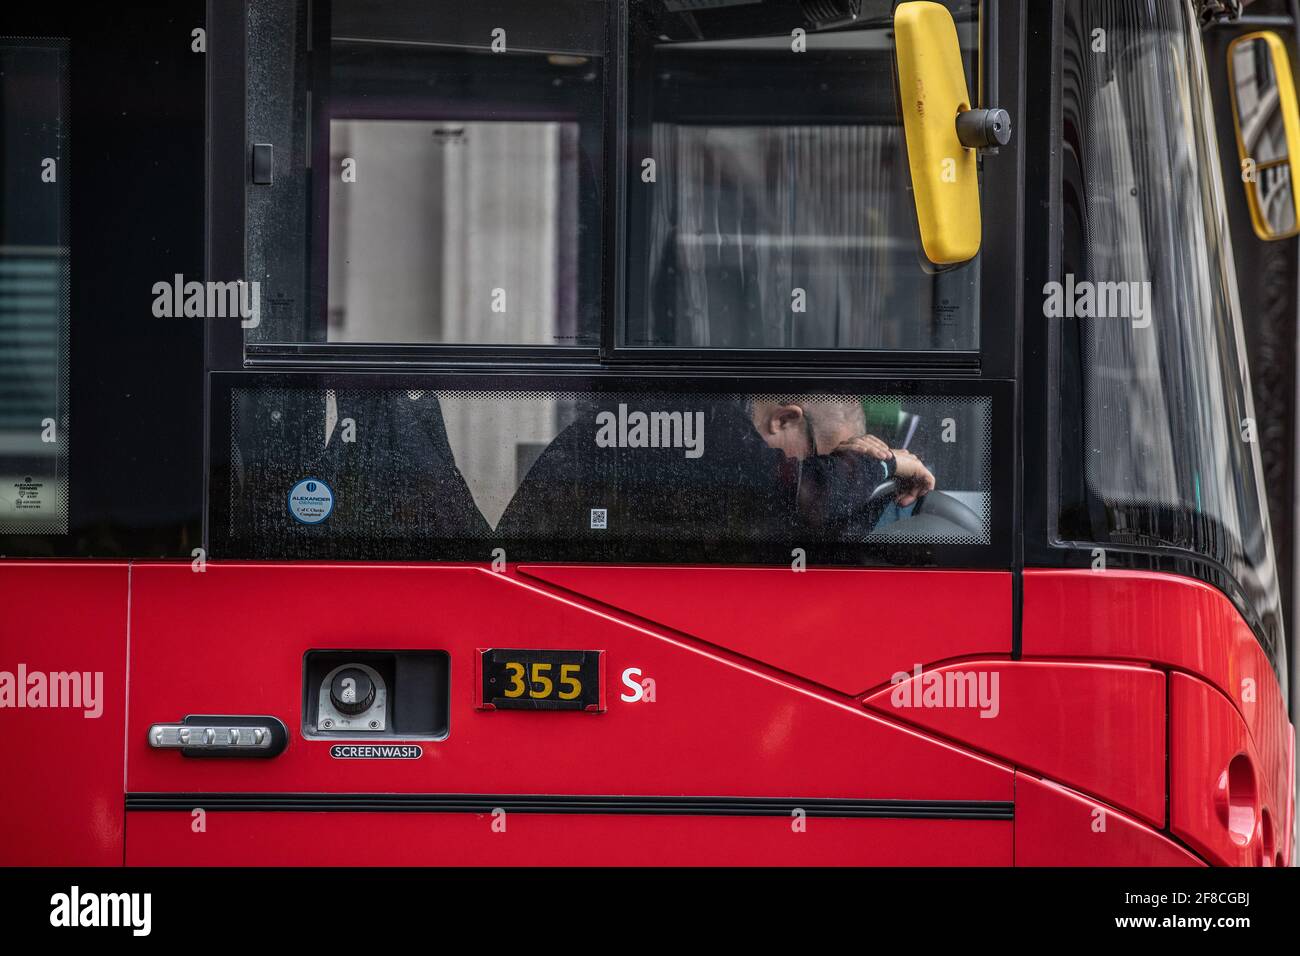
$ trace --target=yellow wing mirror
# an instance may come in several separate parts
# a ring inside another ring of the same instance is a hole
[[[1265,31],[1238,36],[1228,48],[1229,81],[1242,175],[1254,230],[1261,241],[1288,239],[1300,233],[1300,212],[1295,185],[1296,160],[1300,155],[1300,112],[1286,44],[1275,32]]]
[[[914,197],[922,245],[927,258],[937,266],[966,262],[978,254],[983,237],[978,176],[977,150],[1005,145],[1010,141],[1011,119],[1004,109],[972,109],[955,22],[949,10],[938,2],[902,2],[893,13],[900,102]]]

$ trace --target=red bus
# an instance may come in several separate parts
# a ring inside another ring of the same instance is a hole
[[[0,35],[0,323],[0,704],[8,812],[0,816],[0,864],[474,864],[1287,865],[1293,860],[1295,774],[1285,628],[1238,291],[1256,280],[1227,223],[1251,198],[1223,176],[1238,160],[1215,135],[1224,109],[1202,43],[1238,3],[1064,0],[476,0],[215,0],[142,11],[5,10]],[[1238,107],[1278,110],[1256,211],[1287,242],[1293,83],[1280,72],[1291,42],[1262,41],[1234,81]]]

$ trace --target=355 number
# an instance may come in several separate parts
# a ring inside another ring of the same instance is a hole
[[[505,666],[510,680],[509,686],[503,691],[505,698],[518,699],[526,695],[529,699],[540,700],[550,699],[554,696],[561,700],[575,700],[582,694],[582,684],[578,677],[582,666],[578,664],[561,664],[558,679],[560,689],[556,694],[556,682],[551,679],[553,664],[534,661],[529,669],[521,662],[506,662]]]

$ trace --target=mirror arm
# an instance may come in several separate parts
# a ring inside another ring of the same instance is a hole
[[[957,135],[962,145],[967,148],[981,150],[993,150],[1009,144],[1011,136],[1011,116],[1005,109],[996,108],[986,109],[967,109],[959,113],[956,119]]]
[[[1210,26],[1221,22],[1239,19],[1244,5],[1242,0],[1199,0],[1200,19],[1203,26]]]

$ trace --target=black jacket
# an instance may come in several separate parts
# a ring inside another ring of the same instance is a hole
[[[742,402],[733,396],[623,395],[601,400],[580,411],[578,419],[561,432],[529,470],[496,529],[498,538],[568,540],[590,538],[770,542],[838,540],[847,525],[871,527],[886,502],[866,506],[867,499],[888,474],[881,462],[851,451],[797,460],[768,445],[755,428]],[[681,447],[599,447],[600,413],[616,414],[622,402],[630,412],[703,413],[704,437],[701,457],[691,459]],[[604,510],[607,528],[593,528],[592,512]]]

